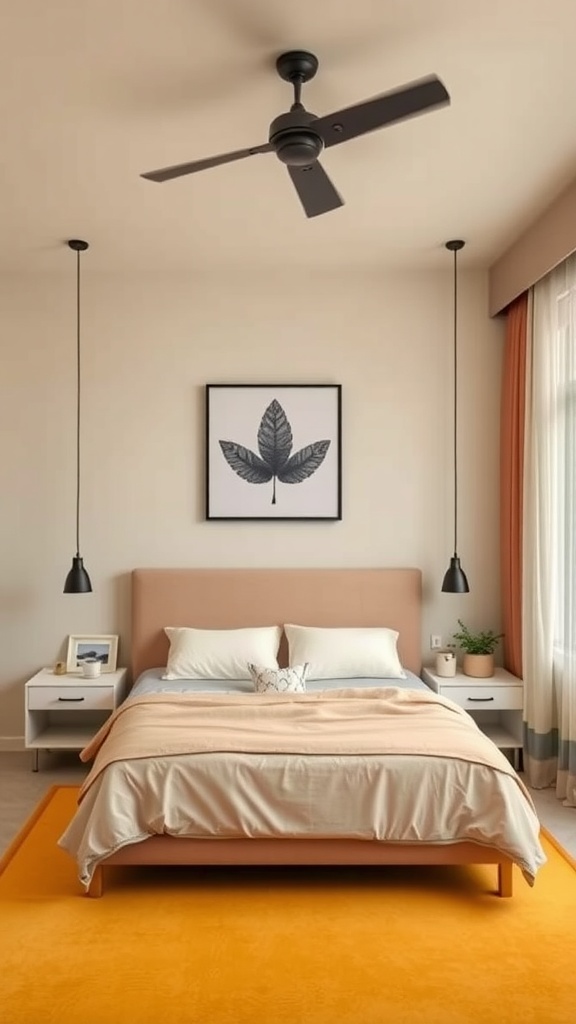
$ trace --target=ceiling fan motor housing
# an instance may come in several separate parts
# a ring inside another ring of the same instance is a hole
[[[317,160],[321,153],[324,145],[322,137],[312,126],[317,117],[300,106],[278,116],[270,125],[269,140],[278,158],[284,163],[290,166],[306,166]]]

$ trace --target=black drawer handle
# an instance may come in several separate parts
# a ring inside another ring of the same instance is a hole
[[[77,697],[58,697],[58,701],[63,702],[80,702],[84,701],[85,697],[84,696],[81,696]]]
[[[492,701],[495,699],[493,695],[488,697],[468,697],[467,699],[468,701],[477,702],[487,702]]]

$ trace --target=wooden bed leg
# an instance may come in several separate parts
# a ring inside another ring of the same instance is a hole
[[[87,896],[91,898],[101,898],[103,891],[103,869],[102,865],[96,866],[96,868],[88,889],[85,894]]]
[[[511,861],[507,861],[498,864],[498,895],[501,897],[511,897],[513,893],[513,865]]]

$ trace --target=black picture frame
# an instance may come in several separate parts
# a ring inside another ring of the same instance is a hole
[[[206,384],[206,520],[288,521],[292,520],[315,521],[342,520],[342,387],[338,384]]]

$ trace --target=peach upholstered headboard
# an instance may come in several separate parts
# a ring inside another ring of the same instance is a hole
[[[132,677],[134,681],[145,669],[166,666],[169,643],[164,632],[164,626],[183,626],[222,629],[290,623],[326,627],[386,626],[399,632],[398,649],[403,666],[419,675],[421,666],[421,571],[413,568],[333,569],[169,569],[153,568],[132,570]],[[286,664],[286,650],[281,646],[279,663]]]

